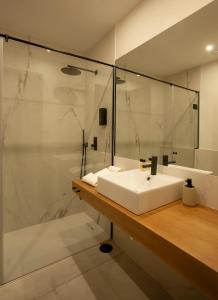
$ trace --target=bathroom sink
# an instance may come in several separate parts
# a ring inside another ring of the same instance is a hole
[[[109,198],[120,205],[126,208],[135,214],[139,215],[169,203],[177,200],[181,198],[182,194],[183,180],[179,178],[162,174],[152,175],[151,177],[150,172],[142,171],[138,169],[132,170],[108,174],[103,175],[98,177],[98,186],[97,188],[98,192]]]

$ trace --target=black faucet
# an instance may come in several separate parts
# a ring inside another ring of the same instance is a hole
[[[170,165],[168,164],[173,164],[177,162],[175,161],[169,161],[168,155],[163,155],[163,158],[162,162],[163,160],[163,165],[166,166]]]
[[[157,173],[157,164],[158,158],[157,156],[153,156],[150,158],[149,159],[151,162],[151,164],[147,164],[142,167],[146,168],[150,168],[151,166],[151,175],[156,175]]]

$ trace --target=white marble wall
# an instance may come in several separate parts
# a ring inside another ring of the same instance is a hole
[[[102,168],[111,164],[111,144],[112,138],[111,134],[112,112],[112,85],[113,81],[112,74],[112,69],[108,67],[102,66],[96,64],[95,68],[98,69],[99,76],[88,75],[88,78],[85,92],[87,101],[86,100],[85,119],[86,139],[89,145],[88,149],[87,162],[88,167],[87,172],[91,171],[93,172],[97,171]],[[99,108],[107,108],[107,126],[99,126]],[[93,138],[95,135],[98,139],[98,151],[93,151],[90,146],[93,142]]]
[[[70,57],[10,41],[4,44],[4,89],[2,105],[3,109],[3,118],[2,122],[4,143],[3,187],[4,197],[4,232],[14,230],[76,213],[84,209],[84,202],[76,201],[76,197],[72,195],[71,184],[72,179],[79,177],[80,171],[82,135],[83,127],[89,135],[88,139],[89,145],[94,135],[99,136],[101,153],[97,156],[89,147],[87,160],[90,168],[99,169],[110,162],[111,155],[109,155],[110,117],[108,126],[103,129],[98,126],[98,105],[102,101],[103,105],[110,107],[112,94],[111,87],[111,68]],[[90,74],[84,72],[79,76],[69,76],[60,72],[60,68],[68,64],[94,69],[98,69],[98,75]],[[92,157],[98,157],[94,162]]]

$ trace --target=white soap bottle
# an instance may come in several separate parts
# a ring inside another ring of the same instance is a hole
[[[188,178],[185,182],[187,183],[183,186],[183,195],[182,200],[184,205],[188,206],[192,206],[192,207],[197,205],[197,193],[196,189],[192,184],[192,179]]]

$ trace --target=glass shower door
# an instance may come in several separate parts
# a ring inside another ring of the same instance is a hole
[[[194,167],[195,159],[195,149],[198,148],[198,115],[199,108],[198,97],[198,93],[193,91],[187,90],[176,86],[172,86],[172,105],[173,119],[172,126],[173,124],[172,137],[172,146],[171,159],[179,165],[189,167]]]
[[[86,171],[96,171],[111,163],[110,145],[111,129],[112,81],[112,68],[73,57],[15,42],[9,40],[4,46],[4,88],[2,104],[3,167],[4,236],[4,283],[51,263],[95,245],[109,237],[109,222],[105,219],[72,192],[72,180],[80,177],[82,155],[83,131],[88,143],[86,162]],[[103,128],[98,125],[98,112],[100,105],[108,108],[108,124]],[[99,147],[96,152],[90,148],[93,136],[97,136],[99,141]],[[76,66],[71,76],[60,70],[69,66]],[[83,68],[98,72],[90,72],[82,71],[78,68]]]

